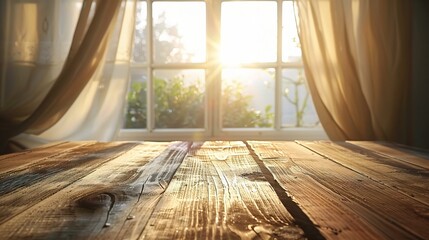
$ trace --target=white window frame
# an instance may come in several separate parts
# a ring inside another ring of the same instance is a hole
[[[147,47],[148,59],[146,63],[133,63],[131,68],[145,69],[147,73],[147,109],[148,117],[146,129],[121,129],[119,133],[118,140],[133,140],[137,141],[146,140],[160,141],[183,140],[243,140],[247,139],[258,140],[307,140],[328,139],[322,127],[303,128],[291,127],[286,128],[282,127],[281,110],[281,100],[282,90],[281,86],[282,74],[282,70],[289,68],[303,68],[302,62],[283,62],[282,57],[282,5],[285,0],[258,0],[260,1],[277,2],[277,58],[275,62],[263,63],[241,64],[232,64],[234,65],[221,64],[219,55],[220,49],[220,44],[209,44],[212,43],[220,43],[220,32],[221,6],[222,2],[233,1],[238,0],[177,0],[181,2],[204,2],[206,7],[206,62],[198,63],[169,63],[161,64],[153,62],[153,41],[152,2],[170,2],[176,0],[146,0],[147,6]],[[216,99],[221,99],[221,69],[225,67],[252,68],[271,68],[276,70],[275,81],[274,128],[222,128],[222,114],[220,101],[216,101]],[[156,129],[154,115],[153,71],[164,69],[172,70],[177,69],[181,70],[190,69],[201,69],[205,71],[205,118],[204,129],[200,128],[186,129],[188,128],[172,129]]]

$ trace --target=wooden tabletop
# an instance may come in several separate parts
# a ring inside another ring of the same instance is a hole
[[[337,142],[323,141],[313,142],[209,141],[202,142],[64,142],[19,153],[0,156],[0,239],[7,239],[306,239],[429,239],[429,153],[389,143],[365,142]]]

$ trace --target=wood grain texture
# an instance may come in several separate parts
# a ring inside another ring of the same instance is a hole
[[[175,175],[164,195],[157,206],[142,235],[142,239],[268,239],[272,238],[283,239],[302,239],[303,231],[293,224],[293,219],[286,210],[269,184],[265,179],[258,166],[250,155],[245,145],[241,142],[213,142],[206,144],[195,143]]]
[[[73,164],[73,168],[63,168],[44,182],[38,181],[23,187],[21,191],[28,192],[32,189],[38,187],[40,191],[32,190],[26,201],[18,198],[24,196],[15,192],[0,197],[1,202],[8,200],[9,205],[2,205],[2,216],[8,216],[7,221],[0,225],[0,235],[5,239],[27,238],[36,239],[91,239],[95,238],[106,239],[118,238],[123,239],[134,233],[128,229],[136,229],[137,234],[144,225],[144,219],[150,217],[151,211],[134,212],[135,207],[154,205],[186,153],[188,144],[150,143],[139,144],[133,143],[99,143],[94,146],[80,149],[78,153],[72,153],[62,160],[68,162],[64,163],[58,158],[55,164]],[[38,199],[29,199],[36,194],[44,196]],[[14,197],[20,204],[15,203],[6,197]],[[6,212],[17,208],[21,210],[16,213]],[[81,165],[68,163],[76,159]],[[50,187],[55,188],[55,194],[49,191]],[[140,222],[141,226],[136,226],[131,222]]]
[[[368,160],[365,155],[351,152],[333,143],[327,142],[299,142],[299,144],[320,155],[312,161],[304,161],[299,166],[307,171],[317,178],[318,182],[333,191],[339,194],[349,201],[360,207],[357,208],[349,207],[355,209],[355,213],[366,221],[379,229],[388,238],[403,239],[401,238],[424,239],[429,238],[429,220],[428,216],[429,210],[428,206],[420,201],[400,191],[396,188],[389,185],[396,181],[392,176],[388,177],[388,175],[383,168],[387,165],[381,166],[375,161]],[[373,168],[380,172],[380,176],[372,177],[351,166],[357,166],[364,162],[369,168]],[[428,180],[427,175],[424,179]],[[405,167],[403,171],[408,170]]]
[[[429,175],[426,154],[394,144],[367,142],[337,142],[321,141],[315,142],[224,141],[190,142],[65,142],[13,154],[0,156],[0,239],[304,239],[429,239]]]
[[[63,142],[48,146],[43,146],[38,148],[32,149],[26,151],[5,155],[0,155],[0,174],[9,174],[10,171],[19,171],[27,168],[31,165],[57,155],[63,154],[63,155],[67,152],[71,151],[76,148],[86,145],[94,144],[96,142]]]
[[[93,171],[103,163],[115,157],[124,150],[130,147],[130,144],[108,143],[94,143],[87,145],[84,144],[76,148],[55,155],[51,155],[45,159],[28,163],[24,169],[21,165],[16,169],[0,174],[0,224],[24,210],[32,205],[41,201],[88,174]]]
[[[420,166],[383,154],[360,147],[351,143],[339,142],[335,143],[329,142],[318,142],[314,143],[302,142],[303,145],[307,146],[311,145],[311,149],[320,153],[336,162],[365,176],[371,179],[396,190],[400,193],[415,199],[421,202],[429,208],[429,186],[428,182],[429,176],[429,170]],[[410,158],[414,155],[407,154]]]
[[[307,165],[307,162],[314,162],[315,165],[324,163],[318,161],[321,157],[293,142],[273,142],[251,141],[249,143],[256,153],[271,172],[279,183],[294,200],[307,214],[326,239],[380,239],[384,236],[376,230],[372,225],[357,215],[353,209],[357,207],[354,203],[349,201],[337,192],[319,183],[319,178],[324,178],[300,166],[303,164]]]
[[[356,141],[348,141],[352,144],[369,150],[377,153],[395,161],[400,161],[421,167],[429,170],[429,151],[423,151],[415,149],[402,145],[385,142]]]

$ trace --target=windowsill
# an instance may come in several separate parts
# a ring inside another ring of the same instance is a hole
[[[180,129],[156,130],[152,132],[149,132],[145,130],[135,129],[121,129],[116,140],[123,141],[172,141],[176,140],[191,141],[216,140],[270,140],[277,141],[306,140],[328,140],[328,137],[322,127],[316,128],[287,128],[277,131],[270,129],[230,129],[221,131],[215,136],[210,136],[208,132],[203,129]]]

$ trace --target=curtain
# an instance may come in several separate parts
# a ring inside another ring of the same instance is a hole
[[[47,0],[31,1],[21,1],[2,1],[1,7],[3,14],[0,32],[2,41],[0,46],[1,66],[1,96],[0,121],[1,141],[6,142],[10,137],[29,148],[47,142],[67,140],[112,140],[121,125],[125,95],[128,84],[129,65],[134,24],[135,8],[135,1],[119,0],[106,1],[94,0],[77,0],[51,1]]]
[[[297,0],[300,38],[307,81],[319,118],[329,137],[333,140],[384,140],[402,142],[408,141],[408,121],[409,92],[411,81],[411,1],[395,0]]]

